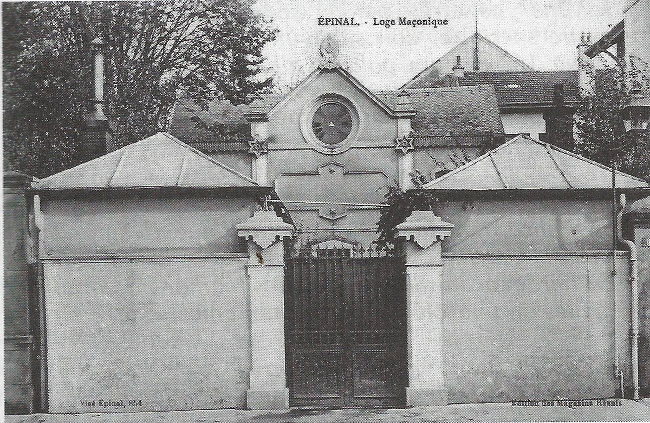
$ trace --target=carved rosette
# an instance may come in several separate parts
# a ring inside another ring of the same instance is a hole
[[[402,155],[414,150],[413,138],[412,133],[410,133],[401,137],[397,137],[395,140],[395,149],[402,152]]]
[[[253,138],[248,141],[249,147],[248,152],[255,155],[258,159],[262,155],[268,153],[268,141],[264,139],[258,138],[260,137],[254,134]]]

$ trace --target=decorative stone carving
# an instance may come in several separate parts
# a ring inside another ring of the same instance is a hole
[[[339,66],[338,58],[339,52],[339,47],[338,43],[334,37],[329,33],[322,41],[319,47],[319,52],[321,57],[321,61],[320,66],[327,69],[331,69],[335,68]]]
[[[292,237],[294,229],[292,225],[285,222],[271,210],[256,210],[254,215],[242,223],[236,226],[238,236],[251,240],[256,244],[263,249],[270,247],[271,245],[285,237]]]
[[[262,155],[268,153],[268,140],[260,138],[256,133],[248,142],[249,146],[248,152],[255,155],[258,159]]]
[[[321,165],[314,171],[300,173],[282,174],[275,180],[275,189],[279,196],[289,202],[287,204],[290,210],[313,210],[318,212],[320,218],[332,221],[340,219],[348,215],[349,206],[341,203],[346,203],[359,201],[365,203],[381,203],[384,199],[385,188],[389,183],[389,179],[383,172],[374,170],[347,170],[342,164],[335,162],[329,162]],[[314,204],[293,204],[289,201],[296,199],[312,202]]]
[[[397,137],[395,140],[395,149],[402,152],[404,154],[414,150],[414,147],[412,133],[410,133],[401,137]]]
[[[408,240],[412,241],[422,248],[425,249],[431,246],[434,242],[440,241],[449,236],[454,225],[450,223],[445,222],[431,211],[413,211],[411,215],[402,223],[396,226],[397,234],[398,237],[404,237]]]

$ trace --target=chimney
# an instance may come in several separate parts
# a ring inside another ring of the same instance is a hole
[[[409,94],[406,90],[402,90],[402,91],[398,93],[397,100],[394,110],[401,113],[415,113],[415,109]]]
[[[581,36],[580,42],[577,47],[577,61],[579,76],[578,82],[581,95],[584,96],[593,94],[593,70],[594,68],[592,59],[587,56],[584,52],[591,46],[591,40],[590,33],[582,33]]]
[[[464,77],[465,71],[464,73],[464,68],[461,64],[461,57],[462,56],[458,55],[456,57],[457,61],[455,66],[452,68],[453,72],[453,73],[457,78],[461,78]]]
[[[106,154],[107,150],[108,136],[108,120],[104,113],[104,57],[105,43],[101,38],[97,37],[91,43],[91,49],[94,61],[93,86],[94,97],[92,101],[92,107],[88,114],[84,117],[84,126],[81,137],[82,145],[82,157],[84,162],[100,156]]]

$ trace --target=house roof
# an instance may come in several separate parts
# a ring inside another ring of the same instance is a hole
[[[485,84],[494,86],[499,107],[526,106],[548,106],[553,105],[555,85],[563,84],[564,100],[566,104],[576,104],[579,100],[579,91],[578,78],[579,74],[577,70],[565,70],[563,71],[516,71],[466,72],[464,77],[451,77],[462,86],[471,86]],[[410,86],[414,88],[443,86],[447,84],[446,78],[436,74],[429,78],[421,77]]]
[[[519,135],[495,149],[425,185],[424,189],[459,190],[528,190],[551,189],[588,189],[611,188],[611,169],[603,165],[547,143],[542,142],[525,135]],[[616,171],[616,185],[620,188],[640,188],[650,186],[644,180]]]
[[[580,73],[576,70],[564,70],[562,71],[488,72],[467,72],[464,77],[459,78],[459,84],[464,86],[468,85],[489,84],[494,86],[499,106],[534,105],[553,105],[555,85],[563,84],[564,103],[574,104],[578,102],[580,97],[578,78]]]
[[[451,143],[455,145],[474,138],[479,139],[486,133],[503,134],[503,128],[499,114],[495,91],[492,86],[477,85],[465,87],[448,87],[405,90],[416,111],[413,120],[413,127],[417,135],[423,137],[439,137],[441,142],[455,134]],[[172,114],[169,131],[184,142],[203,151],[224,151],[233,150],[244,151],[248,149],[247,141],[250,137],[249,123],[245,119],[244,114],[250,107],[246,105],[234,106],[229,101],[215,100],[209,103],[207,109],[187,99],[178,102]],[[397,107],[399,91],[383,91],[372,94],[389,108]],[[282,96],[275,94],[262,95],[261,103],[269,110],[273,108],[282,100]]]
[[[455,59],[454,55],[463,55],[464,47],[469,48],[474,52],[474,60],[478,59],[480,68],[480,60],[483,55],[482,49],[489,48],[500,52],[505,56],[504,59],[521,70],[533,70],[533,68],[498,45],[485,37],[479,33],[474,33],[459,43],[431,64],[421,71],[399,89],[410,88],[432,87],[430,81],[439,79],[442,73],[451,72],[451,65],[449,69],[439,69],[443,62],[450,59]],[[469,67],[474,66],[472,62],[466,61],[464,66]],[[475,53],[478,46],[478,54]]]
[[[235,106],[229,100],[218,100],[212,101],[203,106],[188,99],[181,99],[175,104],[170,121],[169,132],[185,143],[204,152],[227,151],[240,151],[249,149],[248,141],[250,137],[250,126],[244,115],[249,107],[244,104]]]
[[[165,132],[161,132],[98,158],[40,180],[33,185],[36,190],[97,189],[119,189],[172,187],[201,188],[252,187],[258,186],[253,180],[227,167]]]
[[[417,136],[441,136],[450,134],[467,135],[490,132],[497,133],[503,133],[503,127],[499,112],[494,87],[487,85],[475,85],[477,86],[412,89],[405,90],[417,113],[412,121],[412,127]],[[391,106],[397,103],[400,91],[384,91],[376,94]]]

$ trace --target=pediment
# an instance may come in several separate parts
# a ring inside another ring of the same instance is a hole
[[[312,85],[321,83],[325,79],[339,78],[337,79],[342,82],[338,90],[330,92],[333,94],[338,94],[343,95],[351,89],[358,93],[362,94],[365,98],[383,111],[388,115],[394,117],[399,114],[394,110],[379,97],[369,90],[358,80],[351,74],[341,66],[336,66],[331,68],[323,67],[318,67],[295,88],[291,91],[268,111],[268,115],[271,116],[279,110],[280,110],[293,100],[300,99],[301,94]]]

